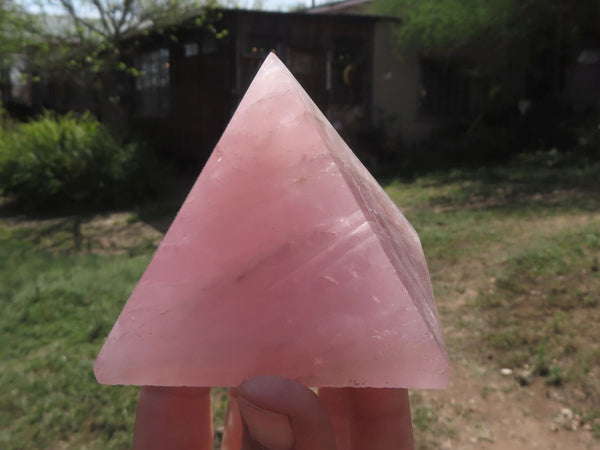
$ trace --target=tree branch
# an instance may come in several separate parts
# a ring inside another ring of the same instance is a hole
[[[72,0],[59,0],[61,5],[67,13],[72,19],[75,23],[77,30],[76,30],[82,42],[85,38],[85,37],[78,28],[78,25],[81,25],[105,38],[110,38],[109,30],[102,30],[97,27],[92,23],[86,20],[81,18],[77,13],[73,4]]]
[[[107,11],[106,5],[102,5],[102,3],[98,0],[92,0],[93,5],[95,6],[100,16],[101,21],[104,28],[107,32],[109,34],[113,34],[110,32],[114,32],[114,30],[111,30],[109,24],[107,20],[108,15],[110,19],[110,11]]]
[[[124,3],[123,11],[120,19],[118,23],[118,29],[121,30],[125,24],[127,18],[132,11],[132,7],[133,1],[131,0],[125,0]]]

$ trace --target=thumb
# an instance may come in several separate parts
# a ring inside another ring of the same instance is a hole
[[[242,450],[335,450],[335,440],[331,424],[326,412],[317,395],[304,385],[284,378],[272,376],[258,376],[247,379],[238,387],[236,395],[243,424]]]

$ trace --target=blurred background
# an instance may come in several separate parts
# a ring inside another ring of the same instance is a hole
[[[600,448],[600,41],[600,3],[596,0],[352,0],[337,2],[254,1],[243,3],[184,0],[5,0],[0,3],[0,361],[0,447],[5,448],[127,448],[131,443],[137,388],[98,386],[92,372],[93,361],[132,288],[136,283],[266,55],[275,51],[418,231],[427,257],[452,365],[451,386],[442,392],[412,392],[413,420],[419,449]],[[213,390],[217,447],[226,405],[225,388]]]

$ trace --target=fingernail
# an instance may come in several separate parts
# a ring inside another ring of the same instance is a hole
[[[237,398],[242,419],[246,426],[251,437],[268,450],[292,450],[294,443],[294,437],[290,420],[288,416],[264,409],[257,406],[240,397]]]

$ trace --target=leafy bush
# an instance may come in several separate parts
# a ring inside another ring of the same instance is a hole
[[[34,121],[3,130],[0,136],[0,192],[23,206],[41,208],[89,205],[93,206],[118,204],[136,199],[149,192],[150,183],[146,176],[150,163],[150,155],[144,153],[139,143],[125,141],[116,137],[104,126],[87,114],[80,117],[70,114],[58,116],[48,112]]]

